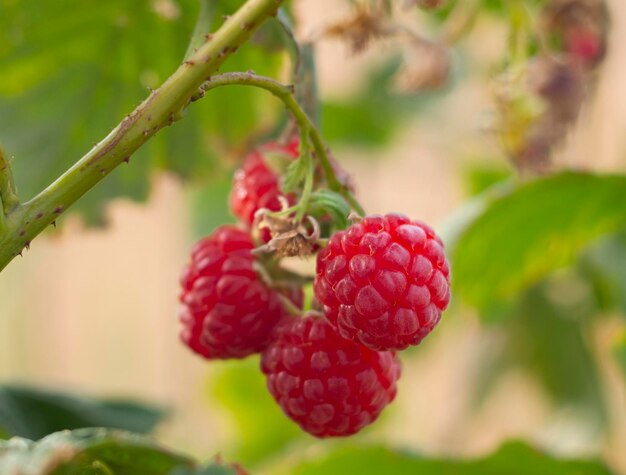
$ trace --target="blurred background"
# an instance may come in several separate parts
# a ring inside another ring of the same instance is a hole
[[[434,458],[479,457],[493,452],[507,440],[521,439],[565,458],[603,457],[617,473],[626,473],[626,217],[626,188],[620,175],[626,167],[626,51],[626,5],[618,0],[608,1],[611,24],[607,55],[596,72],[579,117],[553,152],[550,177],[520,182],[492,127],[497,118],[493,86],[507,56],[507,25],[494,1],[480,13],[471,31],[451,49],[450,79],[436,91],[394,92],[390,82],[406,51],[402,44],[381,40],[357,55],[339,38],[322,35],[326,27],[352,15],[354,4],[332,0],[298,0],[293,7],[299,39],[315,38],[323,131],[336,157],[353,178],[359,198],[368,212],[397,211],[430,222],[445,236],[453,257],[454,302],[435,332],[418,347],[401,355],[404,368],[398,398],[375,424],[348,441],[318,441],[305,434],[283,416],[266,391],[255,358],[232,362],[205,362],[179,343],[177,313],[178,277],[193,241],[230,218],[227,205],[231,172],[250,146],[279,131],[275,123],[285,123],[280,106],[260,91],[215,90],[172,129],[164,131],[126,166],[117,170],[81,204],[0,274],[0,381],[101,397],[128,398],[164,407],[170,412],[155,434],[167,444],[207,460],[218,452],[258,473],[297,473],[289,467],[345,447],[369,443],[414,450]],[[170,0],[126,2],[28,1],[0,0],[0,138],[14,160],[19,189],[27,198],[50,181],[98,140],[178,64],[195,19],[195,2]],[[227,67],[284,77],[288,72],[279,34],[270,29],[234,57]],[[442,20],[414,9],[398,14],[427,37],[436,37]],[[241,2],[225,1],[218,7],[230,12]],[[560,173],[565,169],[604,173],[600,175]]]

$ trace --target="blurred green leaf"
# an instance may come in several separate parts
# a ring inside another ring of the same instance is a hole
[[[49,392],[24,387],[0,386],[0,424],[10,435],[36,440],[56,431],[96,426],[121,429],[142,433],[150,432],[164,416],[164,411],[155,407],[128,401],[116,400],[97,400],[55,392]]]
[[[92,475],[111,473],[118,475],[168,475],[172,469],[180,466],[193,467],[194,463],[188,458],[169,451],[141,436],[120,431],[113,431],[99,428],[59,432],[48,436],[37,442],[16,438],[0,443],[0,473],[5,474],[42,475]]]
[[[619,309],[626,316],[626,232],[621,232],[603,239],[584,253],[581,257],[579,266],[583,275],[592,283],[600,309],[605,310]]]
[[[490,309],[510,304],[519,292],[538,282],[553,271],[572,263],[583,248],[593,240],[622,228],[626,223],[626,177],[567,172],[514,187],[507,193],[494,195],[487,192],[484,203],[476,209],[484,209],[472,222],[456,228],[459,234],[450,238],[454,286],[458,296],[488,314]]]
[[[521,442],[509,442],[504,445],[494,454],[478,460],[445,460],[429,459],[404,451],[395,451],[389,448],[378,446],[355,447],[345,446],[325,454],[316,454],[315,458],[284,470],[273,471],[273,475],[307,475],[311,474],[342,475],[357,473],[369,474],[419,475],[609,475],[612,473],[598,460],[559,460]]]
[[[180,64],[191,36],[198,9],[197,0],[182,0],[171,2],[110,0],[103,2],[92,0],[0,0],[0,63],[2,67],[0,86],[0,136],[7,150],[16,157],[13,163],[20,195],[27,200],[50,183],[107,133],[149,93],[148,89],[158,87]],[[188,110],[186,119],[161,132],[132,157],[130,165],[116,170],[76,205],[91,223],[101,222],[100,208],[112,197],[123,195],[135,199],[144,199],[148,194],[152,170],[170,169],[182,177],[203,180],[214,177],[219,160],[242,151],[254,140],[273,131],[276,118],[281,110],[279,103],[268,94],[247,87],[212,92]],[[283,55],[253,41],[240,49],[221,70],[254,70],[260,74],[275,75],[282,65]],[[241,4],[241,0],[220,0],[216,5],[214,28],[221,24],[223,15],[234,12]],[[275,35],[276,25],[265,26],[270,32],[260,31],[259,38]]]
[[[565,281],[551,287],[546,284],[532,288],[523,295],[512,316],[505,324],[507,339],[504,352],[496,358],[504,365],[522,367],[535,377],[558,407],[573,405],[590,417],[600,425],[607,423],[607,410],[603,396],[601,380],[598,367],[588,342],[587,331],[584,321],[595,309],[583,290],[579,287],[580,283]]]
[[[410,96],[394,94],[391,89],[392,79],[400,64],[400,58],[396,57],[391,59],[382,67],[371,72],[364,88],[352,97],[339,101],[325,101],[322,105],[322,118],[321,122],[323,135],[328,141],[336,143],[347,143],[365,146],[375,146],[383,145],[392,139],[397,128],[407,123],[407,119],[432,103],[448,91],[433,93],[414,94]]]
[[[473,164],[465,169],[463,173],[464,188],[469,196],[475,196],[500,183],[510,179],[513,174],[511,169],[498,164],[496,161],[495,164]]]
[[[235,469],[227,466],[214,464],[212,464],[199,468],[178,467],[167,475],[238,475]]]
[[[232,181],[230,176],[220,175],[214,179],[208,182],[206,186],[196,186],[188,188],[187,200],[191,203],[194,232],[194,241],[208,234],[221,225],[235,222],[234,217],[230,213],[228,203],[228,199],[232,186]]]
[[[238,361],[234,364],[226,363],[216,370],[211,379],[210,394],[229,416],[235,427],[237,436],[229,450],[222,451],[228,459],[238,460],[245,466],[251,466],[284,450],[289,444],[307,437],[298,427],[284,415],[267,390],[264,377],[259,370],[259,357],[252,357],[242,361]]]

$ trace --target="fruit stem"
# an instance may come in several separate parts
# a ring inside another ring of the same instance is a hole
[[[274,15],[284,0],[248,0],[232,15],[228,18],[213,36],[207,36],[204,43],[157,89],[102,140],[55,181],[31,200],[19,206],[15,206],[7,168],[2,166],[1,180],[4,185],[2,200],[5,208],[14,206],[5,218],[6,232],[0,235],[0,271],[39,234],[50,225],[66,210],[120,164],[128,162],[131,155],[160,130],[180,119],[191,98],[197,93],[200,87],[240,46],[246,42],[265,20]]]
[[[314,45],[311,42],[301,43],[296,39],[290,19],[285,9],[282,8],[278,10],[277,19],[288,38],[291,45],[289,49],[289,53],[292,59],[292,83],[297,84],[296,99],[306,113],[315,124],[319,126],[319,103],[314,49]]]
[[[300,130],[301,134],[300,141],[300,159],[305,161],[304,165],[306,169],[304,185],[300,199],[297,205],[296,204],[297,209],[295,218],[295,222],[301,222],[308,208],[309,203],[313,188],[314,175],[315,171],[311,154],[309,138],[310,133],[308,127],[301,127]]]
[[[527,59],[528,53],[528,41],[530,26],[530,16],[526,5],[523,0],[511,0],[508,4],[509,21],[510,27],[508,49],[509,47],[509,56],[513,64],[518,64],[522,63]]]
[[[288,311],[289,315],[294,316],[301,316],[303,313],[302,309],[298,308],[289,298],[280,293],[277,293],[283,307]]]
[[[318,129],[307,114],[300,106],[295,97],[294,86],[283,84],[273,79],[248,72],[231,72],[212,77],[201,86],[199,95],[194,96],[192,100],[208,91],[219,87],[235,85],[256,87],[266,90],[282,101],[286,108],[291,114],[301,130],[306,130],[314,148],[316,157],[319,161],[324,172],[330,189],[342,195],[354,210],[361,215],[365,215],[363,208],[347,187],[342,184],[337,178],[326,147]]]

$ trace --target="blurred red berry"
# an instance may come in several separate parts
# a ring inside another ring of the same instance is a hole
[[[281,193],[280,186],[280,177],[267,163],[267,153],[283,154],[290,160],[298,158],[299,140],[295,139],[284,146],[274,142],[269,143],[249,153],[244,160],[240,168],[235,172],[232,191],[230,197],[230,206],[233,213],[243,224],[249,228],[253,225],[255,214],[259,209],[265,208],[271,211],[278,211],[282,208],[279,197],[283,196],[290,204],[294,204],[295,200],[293,195],[286,196]],[[270,238],[269,230],[264,230],[262,238],[266,243]]]
[[[180,319],[183,325],[181,336],[184,342],[195,352],[210,359],[241,358],[260,351],[264,348],[275,325],[286,315],[277,292],[271,289],[259,279],[254,267],[256,258],[252,253],[253,243],[248,233],[234,226],[221,226],[210,235],[202,239],[193,249],[190,262],[185,269],[181,279],[182,290],[180,294],[181,308]],[[293,290],[290,297],[302,301],[301,290]]]

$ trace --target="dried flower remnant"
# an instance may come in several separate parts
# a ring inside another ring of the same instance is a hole
[[[581,62],[584,67],[592,69],[602,63],[607,51],[607,36],[609,24],[609,18],[606,3],[602,0],[554,0],[547,5],[543,12],[542,25],[544,35],[563,53]]]
[[[550,40],[551,50],[541,52],[526,63],[523,70],[507,71],[496,96],[500,122],[499,133],[504,148],[519,171],[546,172],[553,167],[551,157],[555,149],[562,144],[578,119],[581,109],[592,93],[596,80],[595,72],[606,55],[608,18],[604,2],[600,0],[552,0],[543,10],[542,35]]]
[[[450,75],[451,67],[451,59],[449,50],[442,45],[424,40],[419,42],[414,40],[406,52],[404,63],[400,70],[395,74],[394,81],[394,89],[399,93],[408,94],[421,91],[431,91],[439,89],[447,84]]]
[[[371,9],[364,7],[359,7],[351,17],[331,25],[325,29],[324,36],[338,38],[346,42],[349,46],[353,54],[362,53],[372,41],[395,34],[395,30],[389,26],[386,20],[384,12],[377,9]]]
[[[431,10],[441,8],[446,2],[446,0],[404,0],[403,4],[404,8],[409,8],[415,6],[427,10]]]

